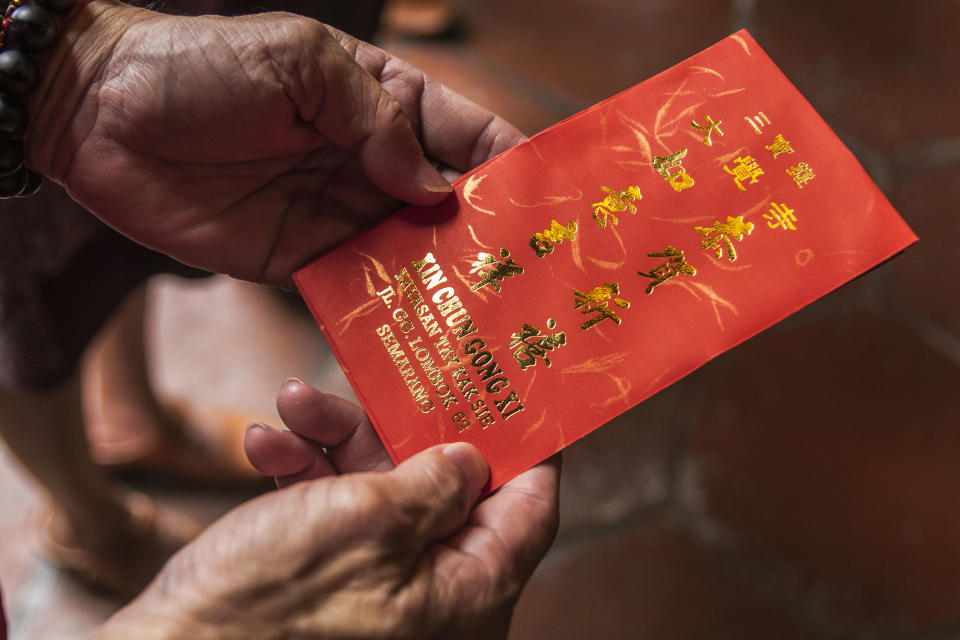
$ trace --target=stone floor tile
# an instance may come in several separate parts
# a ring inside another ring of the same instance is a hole
[[[958,261],[957,240],[960,236],[960,218],[957,214],[957,204],[960,200],[960,160],[946,165],[916,172],[906,177],[892,190],[891,200],[920,238],[920,242],[890,264],[900,294],[920,312],[921,316],[936,323],[956,340],[960,340],[960,266]]]
[[[957,488],[960,484],[960,432],[958,428],[960,368],[886,318],[865,314],[776,327],[726,355],[704,372],[708,387],[690,443],[689,469],[696,482],[693,504],[716,521],[744,552],[780,568],[798,585],[793,597],[807,609],[815,611],[834,628],[882,632],[917,632],[960,619],[960,512],[957,508]]]
[[[569,100],[579,110],[629,87],[698,52],[729,34],[730,0],[675,0],[671,2],[623,2],[619,0],[558,0],[549,3],[506,0],[486,0],[466,3],[467,42],[481,54],[524,76],[532,83],[558,93]]]
[[[902,0],[807,0],[803,2],[784,2],[780,0],[758,0],[751,25],[758,41],[832,126],[856,137],[860,143],[880,152],[917,147],[948,137],[960,137],[960,120],[955,116],[960,99],[960,57],[956,52],[956,36],[960,31],[960,4],[950,0],[927,0],[919,4]]]
[[[0,440],[0,542],[0,587],[3,591],[5,604],[9,607],[10,599],[24,581],[29,573],[35,550],[34,538],[32,534],[36,512],[35,505],[39,497],[39,492],[10,454],[5,445]]]
[[[686,417],[686,408],[694,391],[694,382],[684,381],[656,395],[565,449],[561,482],[561,535],[584,528],[613,526],[642,511],[662,506],[670,498],[670,487],[679,426]]]
[[[531,581],[516,610],[510,640],[580,640],[590,638],[609,640],[666,640],[700,638],[715,640],[796,640],[821,638],[791,611],[765,595],[760,585],[742,581],[724,560],[709,551],[687,531],[665,521],[656,521],[622,529],[611,535],[595,537],[548,559]]]
[[[571,114],[554,104],[548,104],[517,79],[509,67],[495,68],[487,61],[464,46],[454,43],[412,41],[400,39],[393,39],[379,43],[387,50],[417,67],[436,79],[507,120],[528,135],[535,134]]]
[[[151,282],[148,316],[155,383],[162,396],[172,400],[189,400],[201,406],[227,407],[249,413],[251,418],[265,419],[274,424],[280,424],[274,405],[277,391],[288,377],[297,377],[307,381],[326,380],[326,390],[350,397],[349,385],[329,373],[339,373],[339,368],[315,323],[299,302],[284,301],[283,293],[223,276],[195,281],[163,276]],[[244,421],[237,428],[245,428]]]

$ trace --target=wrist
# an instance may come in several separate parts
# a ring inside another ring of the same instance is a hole
[[[41,73],[36,89],[27,100],[29,124],[25,138],[27,164],[35,171],[62,183],[74,151],[96,121],[96,92],[112,52],[132,24],[156,15],[152,12],[127,5],[117,0],[79,0],[78,4],[62,21],[60,34],[56,44],[39,62]]]

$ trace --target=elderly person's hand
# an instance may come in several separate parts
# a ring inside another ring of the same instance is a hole
[[[557,528],[558,458],[524,473],[479,504],[475,504],[489,473],[477,449],[463,443],[436,446],[394,468],[360,408],[298,382],[289,382],[281,391],[277,406],[292,433],[255,425],[248,432],[246,447],[256,466],[284,477],[285,488],[236,508],[172,559],[145,593],[106,624],[100,638],[261,638],[416,639],[445,638],[493,640],[506,637],[511,612],[522,587],[546,551]]]
[[[428,205],[444,200],[451,187],[423,155],[457,171],[465,171],[522,140],[514,127],[385,52],[310,19],[280,12],[232,18],[169,16],[107,0],[92,0],[68,25],[55,50],[45,60],[45,74],[30,101],[31,126],[26,142],[28,166],[64,185],[72,197],[110,225],[135,240],[189,264],[251,280],[289,287],[291,273],[317,254],[407,202]]]

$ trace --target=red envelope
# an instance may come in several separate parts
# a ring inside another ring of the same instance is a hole
[[[678,65],[564,121],[496,157],[457,180],[453,197],[429,211],[414,206],[324,255],[294,275],[297,284],[395,463],[437,443],[465,440],[478,446],[491,466],[492,490],[732,347],[903,250],[917,239],[844,146],[745,30],[741,31]]]

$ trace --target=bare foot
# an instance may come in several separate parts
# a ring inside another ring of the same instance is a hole
[[[227,409],[214,407],[199,409],[186,404],[148,410],[141,407],[133,407],[124,399],[111,399],[85,390],[84,410],[90,456],[97,465],[119,472],[143,471],[163,474],[181,480],[208,487],[242,486],[263,483],[266,478],[252,467],[243,452],[243,438],[246,426],[257,417]]]
[[[184,480],[209,486],[243,485],[262,481],[263,477],[254,470],[243,455],[242,442],[246,424],[258,417],[214,407],[201,411],[191,406],[162,406],[152,389],[145,345],[144,323],[146,299],[146,290],[142,287],[132,293],[114,313],[87,350],[82,366],[82,402],[87,441],[94,463],[119,471],[146,471],[163,473]]]
[[[50,560],[89,587],[126,599],[132,599],[149,583],[170,556],[200,533],[202,525],[187,516],[160,506],[144,494],[130,491],[122,500],[128,508],[128,520],[115,526],[101,526],[98,532],[87,531],[81,534],[63,513],[51,507],[43,521],[40,532],[43,546]]]

